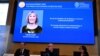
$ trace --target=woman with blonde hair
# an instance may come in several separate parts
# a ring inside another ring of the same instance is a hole
[[[38,24],[37,21],[38,23],[38,18],[36,13],[34,11],[30,11],[32,12],[29,12],[27,19],[27,25],[23,26],[22,31],[24,33],[39,33],[43,30],[42,29]]]

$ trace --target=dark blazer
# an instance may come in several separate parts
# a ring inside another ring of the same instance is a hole
[[[28,29],[26,25],[24,27],[23,25],[22,32],[23,33],[28,33],[28,30],[30,32],[39,33],[43,30],[42,29],[39,25],[36,29]]]
[[[83,55],[84,56],[89,56],[88,52],[84,52]]]
[[[22,55],[26,56],[30,56],[29,51],[28,49],[24,49],[23,53],[22,51],[23,50],[19,48],[19,50],[18,48],[14,54],[14,56],[18,56]]]
[[[78,51],[74,51],[73,54],[73,56],[81,56],[82,53]],[[89,56],[88,52],[84,52],[83,55],[84,56]]]
[[[46,56],[59,56],[59,49],[58,48],[54,48],[52,53],[51,51],[50,53],[50,51],[47,47],[45,51],[47,53],[45,54],[49,54]]]

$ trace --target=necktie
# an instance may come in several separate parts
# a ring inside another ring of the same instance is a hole
[[[24,50],[25,49],[21,49],[21,54],[23,54]]]

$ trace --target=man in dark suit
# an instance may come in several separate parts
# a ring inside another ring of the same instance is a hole
[[[29,50],[25,48],[25,44],[23,43],[21,43],[21,48],[18,48],[15,52],[14,56],[30,56],[29,51]]]
[[[59,56],[59,49],[58,48],[54,48],[53,45],[54,44],[49,44],[45,51],[46,55],[47,56]]]

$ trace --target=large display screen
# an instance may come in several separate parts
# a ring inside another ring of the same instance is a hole
[[[18,1],[15,20],[14,34],[13,38],[14,42],[26,42],[43,43],[57,43],[74,44],[94,44],[94,25],[93,8],[93,2],[91,1],[78,2],[76,1],[46,1],[44,2],[40,1],[36,2],[38,1]]]

